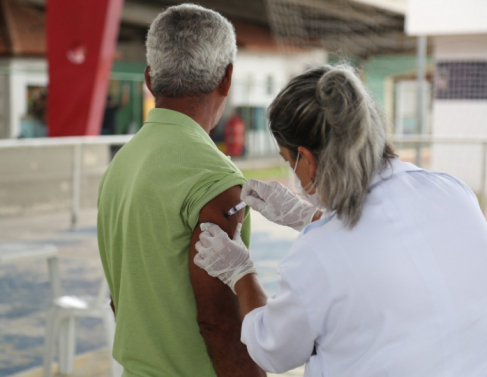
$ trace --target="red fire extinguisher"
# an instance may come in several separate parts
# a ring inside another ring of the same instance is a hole
[[[235,113],[228,121],[225,125],[224,136],[224,141],[226,145],[226,150],[228,155],[233,156],[242,156],[243,149],[245,141],[245,124],[243,120]]]

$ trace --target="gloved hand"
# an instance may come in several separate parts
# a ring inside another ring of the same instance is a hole
[[[243,187],[241,194],[241,199],[253,209],[259,212],[269,220],[280,225],[288,226],[298,231],[300,231],[311,222],[312,218],[318,209],[300,198],[280,183],[276,182],[267,182],[251,179]]]
[[[242,240],[240,234],[242,225],[238,224],[234,235],[233,240],[216,224],[208,223],[203,223],[200,225],[202,232],[200,235],[200,239],[195,246],[198,253],[194,258],[194,262],[197,266],[206,270],[208,274],[219,279],[230,287],[235,294],[235,283],[248,273],[257,273],[249,252]]]

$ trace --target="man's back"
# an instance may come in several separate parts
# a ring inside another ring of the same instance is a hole
[[[214,376],[215,374],[196,320],[197,314],[195,300],[188,269],[188,256],[190,241],[202,207],[215,197],[231,187],[244,184],[245,180],[229,159],[219,152],[203,129],[190,118],[180,113],[163,109],[152,109],[142,130],[117,154],[107,171],[100,186],[98,225],[98,237],[101,257],[116,309],[117,325],[113,355],[125,368],[125,376]],[[249,243],[249,217],[244,223],[243,240]]]

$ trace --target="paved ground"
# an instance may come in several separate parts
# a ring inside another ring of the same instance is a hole
[[[109,363],[109,355],[107,349],[104,348],[78,356],[75,361],[73,377],[105,377],[110,376]],[[304,373],[304,367],[301,367],[283,374],[274,374],[268,373],[267,377],[302,377]],[[11,377],[43,377],[41,368],[35,368],[16,374]],[[57,377],[57,366],[55,365],[53,369],[53,373]]]
[[[0,267],[0,377],[13,375],[40,365],[45,327],[45,311],[49,298],[49,289],[47,265],[42,259],[12,263]],[[73,231],[69,230],[69,214],[61,213],[18,218],[0,219],[0,242],[11,241],[50,243],[57,245],[59,249],[63,289],[65,293],[80,295],[95,295],[102,275],[102,269],[98,255],[96,237],[96,210],[85,210],[81,213],[79,229]],[[297,232],[272,224],[254,212],[252,218],[252,252],[265,288],[270,295],[275,294],[277,287],[276,267],[279,261],[288,251]],[[108,376],[108,358],[106,351],[90,352],[104,347],[103,328],[100,320],[80,320],[77,337],[77,353],[86,355],[79,359],[76,376]],[[302,376],[302,369],[289,373],[285,376]],[[28,373],[29,377],[38,376],[38,371]]]

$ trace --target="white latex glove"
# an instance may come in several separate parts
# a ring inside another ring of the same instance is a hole
[[[288,226],[298,231],[303,230],[311,221],[317,209],[309,203],[297,196],[283,185],[277,182],[265,182],[252,179],[243,185],[241,195],[241,199],[253,209],[259,212],[269,220],[280,225]]]
[[[194,258],[194,262],[197,266],[206,270],[210,276],[216,277],[229,286],[235,294],[235,286],[236,282],[249,273],[257,273],[249,252],[242,240],[240,236],[242,225],[238,224],[234,235],[233,240],[216,224],[208,223],[203,223],[200,225],[202,232],[200,235],[200,240],[196,243],[195,247],[198,252]]]

